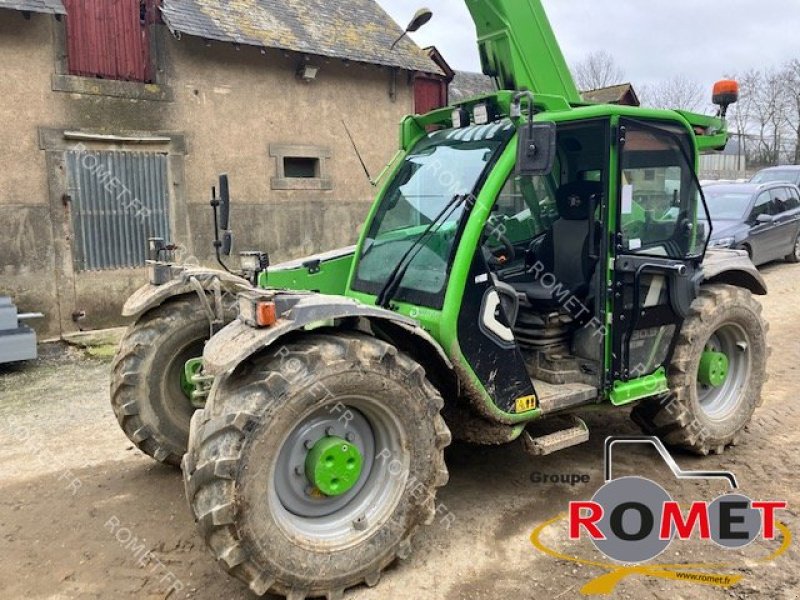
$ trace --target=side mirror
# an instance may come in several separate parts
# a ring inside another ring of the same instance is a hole
[[[220,195],[219,200],[219,223],[220,229],[224,231],[229,230],[230,214],[230,198],[229,179],[227,173],[219,176],[219,191]]]
[[[223,233],[223,237],[221,245],[221,254],[225,256],[230,256],[232,251],[233,243],[233,233],[230,231],[226,231]]]
[[[769,224],[773,223],[775,219],[774,216],[767,214],[761,214],[756,218],[756,222],[760,224]]]
[[[530,122],[518,128],[518,137],[517,176],[539,176],[549,174],[552,170],[555,162],[556,152],[556,123],[534,123]]]

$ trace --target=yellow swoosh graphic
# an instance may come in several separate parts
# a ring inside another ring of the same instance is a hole
[[[567,513],[561,513],[540,525],[531,533],[530,541],[536,549],[547,555],[560,560],[564,560],[587,566],[602,568],[608,572],[593,579],[583,586],[580,592],[584,595],[610,595],[624,578],[634,575],[641,575],[723,588],[731,587],[743,579],[742,575],[719,574],[699,571],[705,569],[729,569],[737,567],[729,563],[698,563],[643,565],[628,566],[586,559],[562,553],[545,546],[540,538],[544,530],[567,517]],[[782,543],[776,550],[766,557],[757,560],[762,563],[773,561],[786,552],[791,545],[792,535],[787,526],[781,522],[775,523],[782,536]]]

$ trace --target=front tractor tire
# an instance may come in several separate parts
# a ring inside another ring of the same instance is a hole
[[[158,461],[173,466],[179,466],[188,444],[190,420],[195,409],[185,390],[186,382],[182,376],[186,360],[202,356],[204,345],[210,334],[210,324],[198,298],[193,295],[173,299],[145,313],[127,331],[114,358],[111,386],[111,404],[118,421],[129,439],[143,452]]]
[[[691,306],[691,313],[684,322],[669,370],[670,396],[645,402],[634,408],[632,417],[646,433],[658,436],[667,444],[703,455],[712,453],[721,454],[728,445],[736,444],[761,400],[762,387],[766,379],[766,364],[769,351],[766,338],[769,326],[762,316],[762,308],[749,291],[738,287],[714,284],[702,287],[698,297]]]
[[[355,333],[332,332],[306,335],[249,360],[214,388],[205,409],[194,416],[189,450],[183,463],[186,494],[205,541],[220,563],[259,596],[271,592],[294,600],[311,597],[340,598],[346,589],[363,583],[377,585],[382,571],[397,558],[406,558],[411,552],[411,537],[420,525],[431,523],[436,517],[435,491],[449,480],[443,453],[452,437],[440,413],[444,402],[417,362],[381,340]]]

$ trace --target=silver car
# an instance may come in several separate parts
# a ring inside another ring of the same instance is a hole
[[[703,187],[713,226],[709,248],[730,248],[746,250],[756,266],[775,260],[785,259],[790,262],[800,262],[800,190],[797,186],[786,183],[716,185]]]

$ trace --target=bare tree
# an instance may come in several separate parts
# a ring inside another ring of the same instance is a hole
[[[787,142],[791,135],[791,122],[792,106],[790,96],[787,92],[787,71],[783,69],[767,69],[762,73],[759,84],[755,91],[753,122],[756,133],[756,147],[752,157],[758,165],[775,165],[779,163],[784,155]]]
[[[793,159],[794,164],[800,164],[800,59],[795,59],[787,65],[785,70],[787,79],[787,92],[790,112],[789,117],[794,138],[793,142],[794,146]]]
[[[612,55],[606,51],[602,50],[590,54],[583,60],[575,65],[573,70],[576,83],[581,91],[590,91],[622,83],[624,79],[624,73]]]
[[[753,130],[753,124],[755,112],[755,107],[762,78],[762,73],[754,68],[739,75],[728,76],[729,79],[735,80],[739,83],[740,91],[738,102],[731,107],[728,113],[728,120],[731,126],[732,134],[737,137],[741,156],[747,157],[751,156],[750,141]],[[739,164],[739,168],[744,169],[747,165]]]
[[[680,110],[697,111],[702,108],[705,100],[703,87],[697,82],[682,75],[678,75],[662,82],[641,88],[640,96],[643,100],[643,104],[656,108]]]

